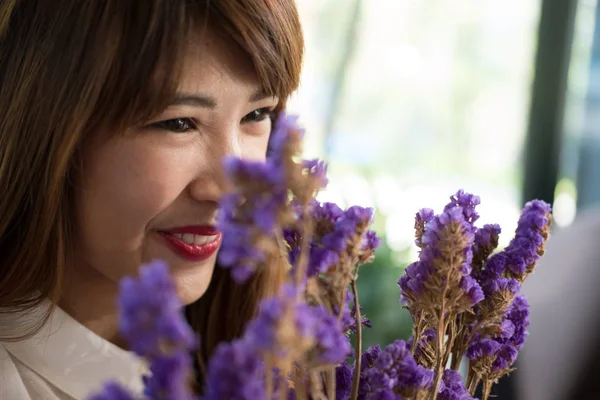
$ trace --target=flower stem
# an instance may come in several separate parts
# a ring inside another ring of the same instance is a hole
[[[306,385],[304,380],[304,376],[298,366],[294,369],[293,376],[294,390],[296,399],[301,400],[308,400],[308,395]]]
[[[305,217],[303,220],[302,227],[301,239],[300,248],[300,253],[296,267],[296,272],[295,281],[296,285],[300,286],[306,274],[307,267],[308,267],[310,247],[310,243],[309,239],[312,235],[313,227],[310,218]],[[299,296],[301,291],[298,291]],[[304,214],[306,215],[306,210]]]
[[[452,318],[449,323],[448,326],[449,336],[448,341],[446,345],[446,349],[442,363],[445,367],[448,363],[452,349],[455,339],[455,331],[456,329],[455,318]]]
[[[466,384],[467,389],[471,395],[472,396],[474,396],[477,388],[481,380],[479,375],[478,375],[472,370],[471,361],[469,361],[469,370],[467,379]]]
[[[465,337],[466,327],[464,322],[465,320],[465,313],[461,313],[457,318],[457,322],[455,324],[456,338],[452,346],[452,353],[451,370],[458,370],[463,356],[462,349]]]
[[[411,354],[414,356],[417,346],[423,332],[423,328],[422,324],[424,319],[423,317],[423,313],[419,311],[419,318],[417,323],[415,324],[414,329],[413,341],[411,347]]]
[[[482,400],[487,400],[491,392],[492,382],[492,381],[488,379],[489,380],[485,380],[483,386],[483,391]]]
[[[443,358],[445,331],[444,304],[444,300],[442,300],[442,307],[440,308],[440,312],[438,320],[437,344],[436,355],[437,360],[436,363],[436,371],[433,389],[431,393],[430,399],[435,400],[437,397],[439,386],[441,381],[444,368]]]
[[[356,400],[358,396],[358,392],[360,380],[361,365],[362,343],[362,329],[361,316],[359,304],[358,292],[356,284],[356,279],[352,279],[351,283],[351,287],[353,292],[354,300],[356,327],[355,356],[355,363],[351,395],[350,400]]]
[[[328,374],[328,378],[327,395],[329,400],[333,400],[337,397],[335,396],[336,388],[336,378],[335,367],[330,367],[327,373]]]
[[[271,356],[267,354],[264,361],[265,362],[266,382],[266,388],[267,398],[272,398],[272,397],[274,390],[273,373],[272,375],[273,367],[273,363],[272,358]]]
[[[480,322],[477,323],[477,324],[472,330],[464,343],[461,344],[462,347],[457,352],[457,360],[459,365],[460,361],[463,357],[467,349],[469,344],[473,337],[475,333],[477,333],[478,329],[484,325]],[[457,364],[456,368],[452,365],[452,369],[459,369]]]
[[[448,287],[448,283],[450,275],[454,270],[454,268],[448,268],[448,270],[441,295],[441,302],[438,319],[437,345],[436,352],[436,371],[433,389],[431,393],[431,400],[435,400],[437,397],[439,387],[445,366],[444,363],[444,342],[446,331],[445,315],[446,297]],[[454,265],[453,259],[449,265]]]

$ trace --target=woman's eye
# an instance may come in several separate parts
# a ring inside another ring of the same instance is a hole
[[[272,116],[273,112],[272,108],[266,107],[262,107],[264,108],[257,109],[249,113],[245,116],[242,118],[242,122],[259,122],[267,118],[268,117]]]
[[[158,122],[153,124],[155,127],[177,133],[185,133],[190,131],[196,128],[196,124],[192,120],[188,118],[175,118],[177,119],[172,119]]]

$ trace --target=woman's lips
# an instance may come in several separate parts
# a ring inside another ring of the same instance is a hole
[[[178,255],[190,261],[202,261],[211,257],[218,249],[221,243],[222,237],[221,233],[211,226],[189,226],[185,227],[181,227],[159,232],[164,239],[169,248]]]

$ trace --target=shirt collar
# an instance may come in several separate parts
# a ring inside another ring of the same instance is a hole
[[[145,362],[133,353],[122,349],[107,340],[100,337],[78,322],[57,306],[49,320],[36,335],[26,340],[18,342],[4,342],[3,345],[14,357],[58,388],[76,399],[83,399],[100,390],[106,381],[116,381],[137,394],[144,392],[141,376],[147,372]]]

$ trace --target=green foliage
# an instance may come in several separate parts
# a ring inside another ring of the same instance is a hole
[[[408,249],[400,254],[394,253],[387,245],[384,237],[382,243],[376,252],[376,257],[373,263],[362,266],[359,273],[359,278],[357,282],[360,303],[363,309],[363,315],[369,318],[373,327],[363,329],[363,349],[375,344],[379,344],[383,347],[397,339],[407,339],[411,334],[412,324],[411,318],[407,310],[403,308],[400,302],[400,292],[397,282],[404,271],[404,266],[399,267],[397,259],[408,259]]]

